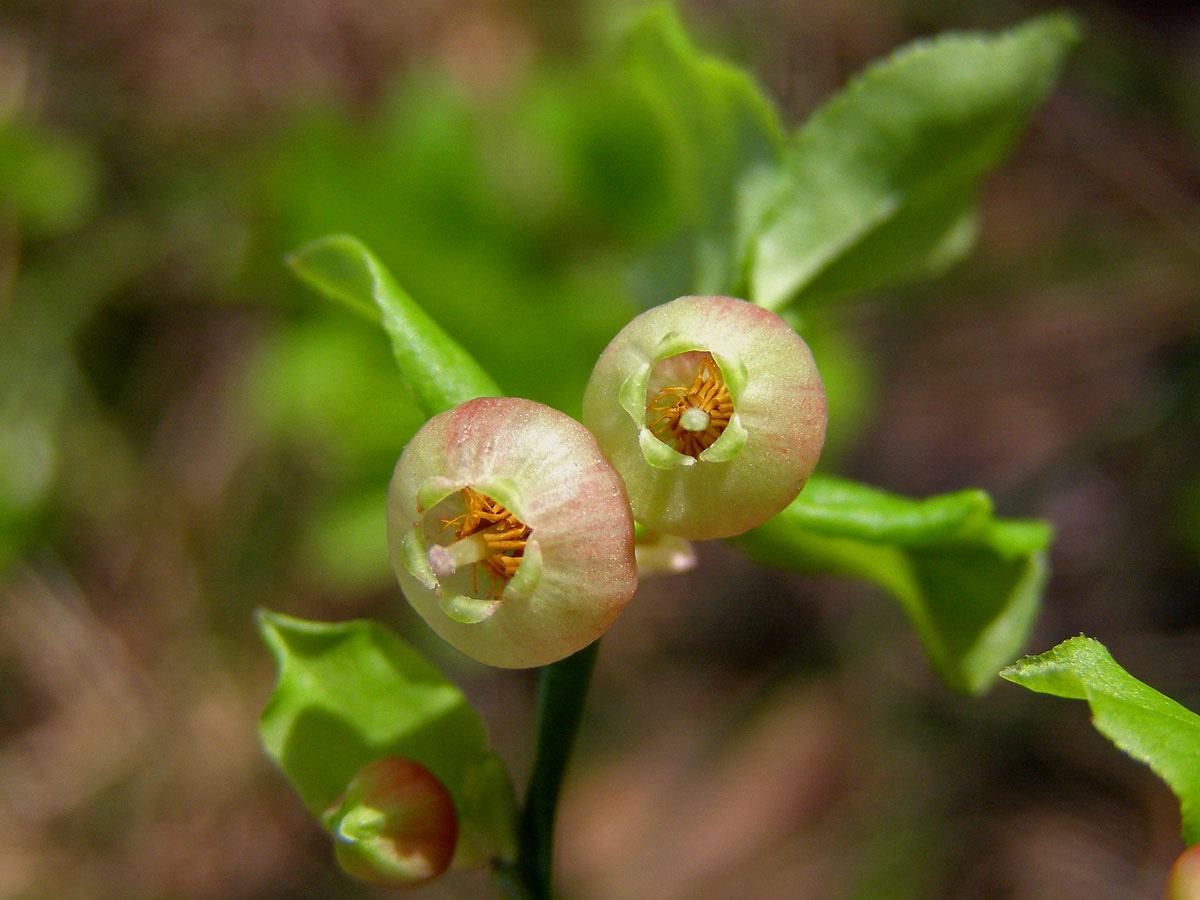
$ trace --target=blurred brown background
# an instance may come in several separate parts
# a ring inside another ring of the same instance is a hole
[[[255,720],[272,687],[273,668],[253,629],[255,606],[326,620],[372,615],[402,629],[471,694],[519,783],[529,766],[533,674],[483,670],[437,645],[407,608],[387,570],[370,486],[385,476],[415,422],[385,375],[388,349],[321,310],[286,275],[280,256],[306,234],[299,205],[342,202],[295,186],[310,161],[365,139],[398,83],[435,67],[484,101],[546,52],[569,61],[591,14],[585,3],[400,0],[5,0],[0,5],[0,118],[33,122],[62,156],[61,198],[34,191],[32,215],[0,217],[0,323],[8,342],[5,441],[20,449],[10,481],[34,497],[10,523],[0,567],[0,899],[250,900],[382,896],[339,875],[325,839],[259,748]],[[604,642],[583,737],[564,801],[560,842],[562,895],[582,900],[1012,898],[1156,899],[1180,844],[1177,806],[1166,787],[1091,731],[1085,707],[1000,685],[980,701],[956,697],[935,681],[899,611],[877,590],[844,580],[787,577],[749,565],[730,547],[704,545],[697,572],[648,583]],[[991,490],[1003,515],[1046,516],[1058,527],[1048,599],[1031,652],[1081,631],[1102,640],[1134,675],[1200,710],[1200,164],[1200,13],[1193,4],[1075,3],[1088,31],[1064,81],[1008,164],[985,185],[981,242],[970,258],[937,283],[846,304],[843,328],[870,351],[872,387],[840,447],[840,471],[915,496],[973,485]],[[681,5],[699,44],[754,70],[794,125],[863,65],[909,39],[948,28],[1008,26],[1040,8],[1027,3],[711,0]],[[496,897],[485,875],[467,872],[411,893],[415,897]],[[378,407],[393,422],[365,435],[345,404]],[[383,230],[406,218],[400,207],[372,211]]]

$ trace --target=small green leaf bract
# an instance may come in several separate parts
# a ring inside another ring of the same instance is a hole
[[[980,694],[994,682],[997,669],[1019,654],[1038,611],[1047,572],[1046,551],[1052,532],[1044,522],[994,519],[990,497],[980,490],[966,490],[916,501],[844,479],[815,475],[797,499],[776,517],[736,541],[759,560],[787,568],[843,574],[875,582],[895,597],[913,625],[935,670],[950,687],[968,694]]]
[[[334,804],[356,773],[369,763],[386,756],[409,757],[429,769],[449,790],[458,811],[460,832],[459,863],[468,864],[511,851],[515,814],[511,788],[487,742],[483,723],[460,691],[395,634],[377,623],[361,620],[339,623],[310,622],[265,611],[260,613],[260,629],[279,666],[279,681],[259,721],[264,745],[296,789],[308,810],[319,819]]]
[[[502,395],[499,387],[465,350],[442,330],[408,294],[401,289],[387,270],[361,242],[347,235],[335,235],[316,240],[300,248],[288,258],[288,264],[301,279],[328,297],[344,303],[357,312],[380,322],[391,339],[395,356],[403,378],[426,415],[431,416],[476,397]]]
[[[1093,639],[1078,635],[1041,654],[1025,658],[1001,671],[1001,677],[1036,692],[1089,702],[1095,728],[1124,752],[1147,765],[1167,783],[1181,803],[1183,837],[1188,846],[1200,843],[1200,716],[1130,675],[1116,663],[1104,645]]]

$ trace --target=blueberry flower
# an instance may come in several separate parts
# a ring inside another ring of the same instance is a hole
[[[511,398],[485,398],[471,401],[430,419],[406,447],[395,469],[388,497],[388,528],[391,562],[407,599],[433,629],[457,649],[486,664],[514,668],[546,665],[583,648],[608,628],[629,601],[637,585],[632,517],[624,485],[588,430],[563,413],[533,401]]]
[[[767,310],[734,298],[690,296],[656,307],[636,317],[609,344],[595,366],[583,401],[583,420],[626,483],[635,518],[649,528],[690,539],[709,539],[739,535],[784,509],[797,495],[814,469],[823,445],[827,418],[824,389],[808,346],[782,319]]]

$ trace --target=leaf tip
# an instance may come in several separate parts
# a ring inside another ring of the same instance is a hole
[[[260,606],[255,612],[256,624],[260,635],[269,648],[273,653],[279,648],[282,639],[279,633],[279,627],[284,616]]]
[[[1027,656],[1002,669],[999,674],[1002,679],[1039,693],[1045,693],[1070,699],[1087,699],[1087,688],[1079,672],[1093,667],[1104,658],[1111,662],[1111,657],[1104,645],[1093,639],[1080,634],[1063,641],[1043,653]]]
[[[1086,33],[1086,29],[1081,18],[1073,12],[1067,9],[1059,9],[1047,13],[1034,19],[1033,22],[1040,25],[1048,31],[1057,32],[1065,47],[1069,49],[1081,42]]]
[[[334,233],[309,240],[283,256],[286,263],[293,268],[302,263],[304,259],[320,251],[331,248],[336,248],[360,252],[366,252],[366,247],[360,240],[351,235],[344,233]]]
[[[1020,668],[1024,661],[1031,658],[1027,656],[1020,660],[1015,661],[1004,667],[998,673],[999,678],[1015,684],[1021,684]]]
[[[289,655],[296,652],[309,653],[324,647],[369,624],[362,619],[336,623],[312,621],[261,608],[255,612],[261,636],[282,669]]]

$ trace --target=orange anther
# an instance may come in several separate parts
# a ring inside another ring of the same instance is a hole
[[[655,436],[681,453],[696,458],[719,438],[727,426],[734,411],[731,397],[723,376],[711,354],[704,352],[690,388],[674,385],[662,388],[647,407],[647,425]],[[702,410],[710,418],[704,431],[692,431],[684,428],[681,422],[683,415],[690,409]]]
[[[459,540],[481,532],[488,547],[493,553],[482,560],[489,577],[488,599],[498,598],[519,567],[531,529],[509,512],[503,505],[470,487],[463,487],[460,492],[466,511],[453,518],[441,520],[443,530],[455,526],[455,539]],[[477,573],[479,566],[472,566],[472,591],[478,595]]]

